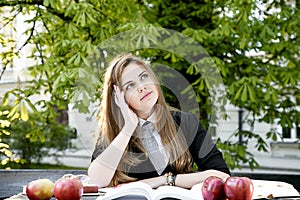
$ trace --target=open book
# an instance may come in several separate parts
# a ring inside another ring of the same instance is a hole
[[[99,189],[102,191],[107,193],[103,196],[98,196],[96,200],[109,200],[117,198],[124,197],[121,199],[126,199],[130,200],[134,199],[138,199],[157,200],[165,198],[171,199],[170,198],[178,199],[191,200],[203,200],[201,189],[200,190],[196,189],[186,189],[174,186],[160,186],[160,187],[156,189],[152,189],[148,184],[141,182],[133,182],[126,184],[122,185],[115,188],[105,188]]]
[[[165,198],[170,199],[195,200],[203,200],[201,189],[202,187],[202,183],[196,184],[190,189],[184,189],[179,187],[173,186],[162,186],[156,189],[152,189],[150,186],[145,183],[141,182],[134,182],[126,184],[113,188],[100,188],[99,191],[102,194],[95,200],[110,200],[114,199],[119,198],[123,200],[139,200],[143,199],[152,200],[159,200]],[[299,200],[299,192],[290,184],[283,182],[278,181],[256,180],[251,179],[254,187],[254,192],[252,198],[257,199],[265,198],[266,199],[271,198],[275,198],[291,196],[297,196]]]

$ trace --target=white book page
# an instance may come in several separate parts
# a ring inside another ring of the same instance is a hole
[[[277,181],[256,180],[255,180],[252,180],[254,187],[253,199],[260,198],[274,197],[293,196],[298,196],[300,195],[298,191],[290,184],[285,182]]]
[[[102,200],[118,198],[123,197],[125,197],[121,199],[131,199],[135,196],[141,196],[145,197],[144,199],[152,200],[156,200],[167,197],[188,200],[200,200],[204,199],[202,197],[201,190],[194,190],[186,189],[174,186],[162,186],[156,189],[152,189],[150,186],[145,183],[139,182],[132,182],[134,183],[130,183],[119,186],[115,188],[103,188],[99,190],[107,193],[103,196],[99,196],[96,200]]]
[[[123,184],[116,187],[112,187],[104,188],[99,189],[99,191],[104,192],[106,192],[106,194],[102,196],[98,196],[96,200],[109,200],[121,197],[123,197],[127,196],[129,198],[123,198],[126,199],[130,199],[131,197],[138,196],[142,196],[149,200],[151,200],[151,194],[152,188],[148,185],[144,183],[140,182],[131,182],[133,183]]]
[[[203,200],[201,190],[193,189],[186,189],[174,186],[162,186],[157,189],[156,200],[166,197],[168,197],[175,198],[187,200]]]

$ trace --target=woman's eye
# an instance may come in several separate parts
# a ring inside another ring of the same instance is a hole
[[[128,83],[125,89],[128,90],[134,87],[134,84],[132,83],[129,84]]]
[[[147,78],[148,78],[148,74],[144,73],[141,77],[142,81],[143,80]]]

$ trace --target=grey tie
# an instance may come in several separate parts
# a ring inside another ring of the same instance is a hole
[[[165,161],[163,151],[162,153],[159,149],[159,146],[155,138],[154,133],[155,131],[154,124],[148,121],[146,121],[142,126],[142,141],[147,151],[149,158],[154,166],[159,175],[161,175],[165,168],[167,164],[167,161]]]

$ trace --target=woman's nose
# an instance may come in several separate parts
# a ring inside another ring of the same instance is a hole
[[[140,86],[139,84],[138,91],[139,92],[141,92],[146,89],[146,85],[142,84]]]

